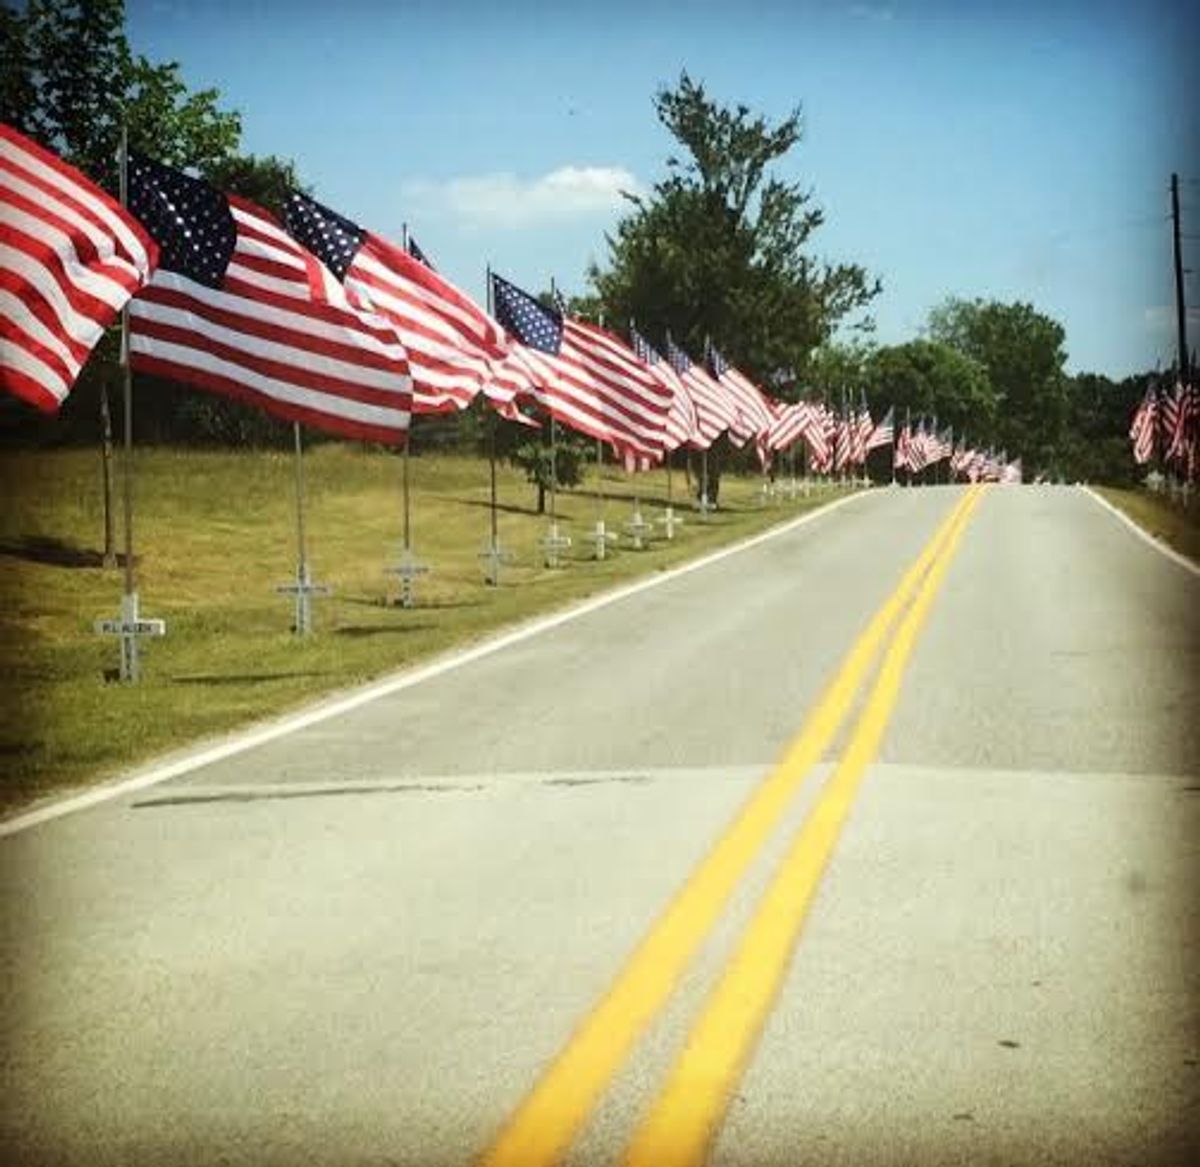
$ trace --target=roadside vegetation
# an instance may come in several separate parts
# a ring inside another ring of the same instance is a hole
[[[1097,492],[1141,526],[1147,532],[1200,565],[1200,500],[1194,488],[1187,503],[1162,491],[1153,492],[1148,489],[1121,489],[1109,487],[1098,487]]]

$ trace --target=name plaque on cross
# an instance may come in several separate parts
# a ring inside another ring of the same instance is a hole
[[[97,634],[117,636],[120,643],[120,661],[119,676],[122,681],[136,682],[140,675],[140,661],[139,640],[143,637],[161,637],[166,635],[166,624],[164,620],[140,617],[138,609],[138,593],[132,592],[124,595],[121,602],[121,615],[115,619],[101,619],[94,622],[94,629]]]

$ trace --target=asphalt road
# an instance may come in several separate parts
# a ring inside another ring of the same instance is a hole
[[[610,1079],[581,1054],[585,1073],[548,1087],[554,1115],[593,1071],[599,1080],[562,1148],[568,1165],[620,1163],[697,1034],[728,968],[736,1007],[750,1000],[770,946],[731,966],[766,893],[798,900],[809,876],[771,880],[806,823],[829,822],[793,954],[789,936],[760,1027],[739,1024],[701,1064],[705,1073],[743,1039],[747,1054],[708,1120],[686,1077],[682,1097],[714,1164],[1056,1163],[1155,1164],[1200,1160],[1200,578],[1158,554],[1076,488],[992,488],[970,504],[956,488],[878,490],[792,531],[377,700],[169,781],[0,839],[3,1088],[0,1092],[0,1161],[36,1164],[461,1164],[498,1161],[528,1098],[628,966],[626,962],[753,794],[789,770],[779,764],[853,644],[957,504],[968,506],[959,536],[938,545],[910,658],[898,662],[895,709],[865,681],[819,763],[747,852],[728,901],[705,900],[691,950],[674,941],[669,989],[621,1049]],[[835,766],[873,716],[884,735],[844,800],[845,821],[829,819]],[[614,1049],[627,1019],[617,1005],[595,1040]]]

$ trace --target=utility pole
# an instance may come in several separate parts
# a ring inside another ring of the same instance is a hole
[[[1178,367],[1180,383],[1186,385],[1190,383],[1190,375],[1186,329],[1186,311],[1185,306],[1179,206],[1179,181],[1177,172],[1171,175],[1171,192],[1176,303],[1178,339]]]

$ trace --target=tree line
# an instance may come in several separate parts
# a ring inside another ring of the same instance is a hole
[[[804,124],[800,106],[775,122],[741,104],[723,105],[686,72],[653,95],[653,112],[675,142],[662,179],[645,195],[628,194],[626,212],[606,239],[607,256],[587,269],[587,293],[572,299],[568,310],[622,330],[628,321],[661,345],[668,334],[697,360],[710,337],[728,359],[778,399],[820,396],[835,406],[864,392],[875,417],[895,405],[898,425],[906,415],[931,417],[973,442],[1023,456],[1027,476],[1131,482],[1136,474],[1126,435],[1129,418],[1152,373],[1115,382],[1098,374],[1067,375],[1064,328],[1029,304],[953,298],[932,311],[921,336],[891,347],[873,343],[872,303],[882,292],[882,280],[857,263],[817,259],[812,244],[826,216],[810,188],[780,177],[775,166],[802,144]],[[32,0],[22,9],[0,2],[0,118],[48,146],[115,193],[118,142],[124,125],[132,148],[195,171],[216,185],[278,211],[290,189],[308,190],[291,160],[242,152],[240,114],[222,107],[217,89],[189,90],[177,62],[157,63],[133,52],[125,35],[123,0]],[[253,408],[156,379],[139,377],[136,426],[140,441],[251,445],[284,444],[290,429]],[[101,345],[56,419],[43,419],[14,400],[0,401],[0,435],[13,442],[95,442],[116,374],[116,336]],[[471,412],[456,422],[421,419],[427,443],[476,448],[484,428]],[[527,430],[503,438],[506,450],[540,481],[547,461]],[[710,457],[710,478],[752,457],[721,442]],[[583,448],[555,460],[568,480],[577,475]]]

